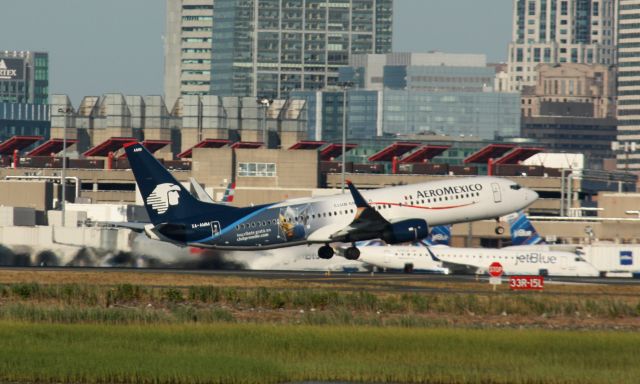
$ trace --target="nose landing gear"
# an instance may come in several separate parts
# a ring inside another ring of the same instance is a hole
[[[500,223],[500,219],[498,218],[494,219],[496,220],[497,225],[494,231],[497,235],[501,235],[504,234],[505,229],[504,228]]]

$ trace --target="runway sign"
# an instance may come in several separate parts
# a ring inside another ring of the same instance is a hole
[[[543,290],[544,286],[544,276],[509,276],[509,286],[511,290]]]

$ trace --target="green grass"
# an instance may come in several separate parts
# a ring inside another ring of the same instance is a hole
[[[73,325],[0,322],[0,382],[167,383],[271,383],[308,380],[376,382],[485,383],[637,383],[640,372],[636,352],[640,350],[640,334],[619,332],[590,332],[527,330],[416,329],[371,327],[232,324],[184,325],[119,325],[79,324]]]
[[[483,316],[510,315],[532,317],[580,317],[605,319],[636,318],[640,315],[640,297],[633,295],[548,295],[544,293],[515,294],[506,292],[492,293],[457,293],[443,292],[421,293],[373,293],[365,290],[341,291],[326,289],[281,289],[264,287],[243,289],[232,287],[202,286],[180,287],[150,287],[138,285],[122,284],[109,287],[84,284],[59,284],[17,283],[13,284],[0,284],[0,300],[26,308],[32,304],[42,307],[50,306],[83,312],[76,317],[80,320],[88,315],[87,308],[101,310],[116,308],[136,309],[137,311],[122,311],[135,321],[153,309],[162,309],[175,314],[177,307],[193,307],[192,313],[198,318],[209,318],[208,309],[223,307],[238,310],[250,309],[308,311],[312,309],[337,313],[347,311],[366,313],[400,314],[404,315],[423,314],[465,316],[474,315]],[[8,310],[0,307],[0,319],[26,320],[39,317],[32,310]],[[169,321],[171,316],[166,316],[164,312],[158,316]],[[182,321],[179,313],[176,319]]]

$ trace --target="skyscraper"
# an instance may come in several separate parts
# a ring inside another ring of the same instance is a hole
[[[252,96],[285,97],[289,91],[319,89],[338,84],[338,68],[348,65],[350,56],[357,53],[386,53],[391,51],[393,0],[215,0],[213,21],[213,52],[211,72],[211,90],[213,94],[225,96]]]
[[[211,40],[213,17],[213,0],[166,0],[166,21],[164,49],[165,49],[164,86],[165,100],[169,109],[173,108],[176,101],[181,95],[203,95],[208,93],[210,88],[211,48]]]
[[[640,0],[620,0],[619,4],[618,27],[618,67],[617,100],[617,140],[620,146],[616,161],[618,169],[640,170],[640,152],[636,152],[636,146],[640,139]]]
[[[615,63],[615,0],[514,0],[512,41],[509,45],[508,60],[509,90],[514,91],[522,90],[523,86],[535,85],[537,78],[535,68],[538,63],[575,63],[611,65]]]
[[[0,51],[0,102],[17,103],[42,104],[48,104],[48,53],[42,52],[20,51]]]

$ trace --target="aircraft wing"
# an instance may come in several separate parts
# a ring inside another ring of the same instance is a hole
[[[346,182],[352,195],[357,208],[354,220],[346,227],[338,225],[330,225],[319,229],[310,235],[308,239],[311,242],[353,242],[372,239],[380,236],[390,224],[381,214],[370,206],[362,196],[355,186],[349,181]]]
[[[478,274],[478,268],[470,265],[459,263],[455,263],[443,260],[436,255],[434,253],[431,249],[432,246],[426,242],[420,241],[420,245],[424,246],[432,259],[437,262],[440,262],[443,268],[447,268],[451,271],[459,273],[469,273]],[[447,246],[441,246],[444,247],[449,247]]]
[[[103,221],[97,223],[101,226],[119,228],[124,228],[129,229],[136,232],[145,232],[145,227],[151,223],[137,222],[119,222]]]

